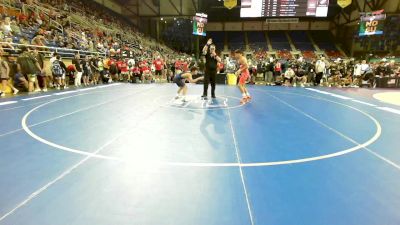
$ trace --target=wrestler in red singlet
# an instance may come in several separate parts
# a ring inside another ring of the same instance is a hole
[[[235,57],[239,64],[240,64],[240,68],[239,69],[236,73],[239,77],[239,82],[238,86],[242,94],[242,99],[239,103],[244,104],[251,101],[251,97],[247,90],[246,86],[246,82],[250,76],[250,73],[249,73],[247,61],[243,54],[244,53],[240,50],[236,50],[235,53]]]

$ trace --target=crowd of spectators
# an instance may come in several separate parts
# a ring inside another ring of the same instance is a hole
[[[158,80],[170,78],[170,73],[165,70],[173,65],[179,71],[186,63],[190,66],[192,59],[186,55],[176,52],[166,46],[146,37],[125,19],[95,2],[70,0],[9,0],[9,8],[3,11],[2,19],[0,21],[0,33],[1,74],[2,86],[0,95],[4,96],[8,85],[16,93],[20,90],[25,90],[30,92],[47,91],[50,86],[58,89],[67,88],[69,84],[78,87],[122,80],[129,82],[154,82]],[[72,59],[72,64],[66,65],[62,59]],[[51,58],[49,63],[45,63],[45,58]]]
[[[190,57],[172,58],[164,58],[160,53],[156,52],[149,58],[145,58],[140,56],[130,57],[123,57],[112,52],[110,56],[90,55],[81,55],[77,52],[74,56],[70,64],[65,64],[59,53],[53,53],[46,68],[43,54],[36,49],[25,47],[20,47],[20,52],[17,57],[9,55],[7,59],[1,59],[1,72],[3,84],[1,95],[5,95],[6,86],[10,86],[14,90],[14,94],[18,94],[19,90],[30,92],[46,92],[49,88],[64,89],[68,89],[70,85],[77,87],[96,85],[104,83],[119,82],[146,83],[150,83],[159,82],[163,80],[172,81],[174,75],[183,71],[187,71],[198,63]]]
[[[276,58],[271,56],[260,58],[248,58],[250,74],[252,74],[250,83],[255,83],[257,78],[263,80],[268,85],[301,86],[303,87],[312,85],[317,86],[342,87],[358,87],[365,86],[373,88],[378,87],[400,87],[400,65],[393,59],[389,59],[383,58],[379,60],[367,62],[367,60],[356,60],[353,58],[345,59],[337,58],[334,60],[323,57],[307,59],[300,57],[296,59]],[[226,61],[227,64],[232,64]]]
[[[270,54],[265,50],[260,49],[247,56],[250,67],[250,72],[252,76],[250,83],[256,83],[256,80],[262,80],[268,85],[304,86],[311,85],[317,85],[341,87],[358,87],[362,86],[373,87],[400,87],[399,65],[396,61],[394,56],[381,55],[379,60],[365,60],[361,59],[357,60],[343,56],[339,51],[325,51],[323,55],[318,55],[313,51],[302,51],[300,55],[293,56],[289,51],[280,51]],[[235,64],[230,62],[225,60],[226,64],[230,65]]]

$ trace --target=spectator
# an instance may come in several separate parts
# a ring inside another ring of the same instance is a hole
[[[362,79],[363,81],[368,83],[368,86],[372,88],[375,85],[374,80],[374,76],[375,78],[374,72],[370,65],[366,63],[366,60],[363,60],[361,65]]]
[[[143,82],[141,81],[143,81],[143,77],[141,76],[140,69],[138,65],[135,65],[132,70],[132,80],[135,84],[136,83],[139,81]]]
[[[87,54],[81,62],[82,70],[83,70],[82,77],[84,85],[84,86],[88,86],[90,85],[89,81],[89,77],[92,77],[92,73],[93,74],[91,69],[89,57]]]
[[[127,64],[129,72],[129,73],[130,78],[133,74],[133,70],[135,67],[135,60],[133,58],[129,58],[127,62]]]
[[[49,82],[51,81],[50,77],[48,77],[45,71],[44,66],[44,55],[41,53],[36,49],[34,49],[33,54],[33,55],[38,63],[40,67],[40,71],[38,71],[37,76],[41,78],[41,82],[43,86],[42,92],[46,92],[48,91],[47,87],[48,83]]]
[[[108,74],[108,71],[105,66],[107,64],[105,63],[104,62],[104,61],[102,57],[100,57],[98,61],[98,67],[99,73],[101,77],[101,79],[103,83],[107,83],[111,82],[111,80]]]
[[[74,66],[76,74],[75,72],[74,84],[76,88],[81,86],[81,81],[83,72],[82,67],[80,56],[80,54],[79,53],[75,53],[74,60],[73,58],[72,63]]]
[[[92,72],[92,77],[91,77],[93,85],[97,85],[99,80],[99,72],[98,63],[99,59],[98,56],[94,56],[90,58],[90,65]]]
[[[122,59],[120,65],[121,76],[121,80],[127,81],[126,82],[130,80],[130,75],[128,67],[127,59]]]
[[[307,82],[307,77],[304,69],[300,66],[299,67],[295,69],[295,76],[293,77],[294,81],[294,82],[293,86],[297,86],[298,81],[300,85],[302,87],[304,87]]]
[[[361,68],[361,73],[362,75],[366,73],[370,68],[370,66],[371,65],[367,64],[366,60],[362,60],[362,62],[360,66],[361,67],[360,70]]]
[[[116,60],[112,59],[109,59],[108,63],[109,65],[109,71],[111,78],[112,79],[108,82],[117,81],[118,81],[118,68],[116,64]]]
[[[375,71],[375,75],[376,79],[375,78],[376,87],[383,88],[387,87],[387,83],[389,79],[390,72],[390,68],[386,65],[384,60],[382,60],[378,66]]]
[[[62,66],[61,67],[61,62],[60,57],[58,54],[55,59],[51,62],[51,68],[52,74],[54,77],[56,81],[56,87],[59,91],[60,89],[60,87],[63,86],[62,79],[62,78],[66,72]],[[65,65],[64,66],[65,68]]]
[[[155,68],[155,72],[156,80],[160,81],[162,77],[162,72],[164,65],[164,63],[160,56],[157,56],[156,60],[153,61],[153,64]]]
[[[361,74],[362,76],[361,64],[358,60],[354,67],[353,77],[354,75],[353,83],[353,87],[359,87],[361,84]]]
[[[34,45],[41,46],[45,46],[46,41],[45,37],[41,34],[38,34],[32,39],[31,44]]]
[[[274,67],[273,60],[272,58],[265,63],[266,65],[265,64],[266,75],[265,77],[266,85],[272,85],[276,84],[273,82],[275,81],[273,73],[274,71]]]
[[[22,74],[28,77],[28,91],[30,92],[34,91],[37,92],[41,91],[38,84],[37,75],[40,71],[40,66],[35,57],[30,53],[26,47],[22,47],[21,50],[21,54],[19,55],[17,60],[18,64],[18,71],[21,71]]]
[[[6,92],[6,88],[9,87],[13,90],[13,94],[15,95],[20,91],[13,86],[12,82],[9,82],[10,78],[10,69],[8,64],[5,60],[0,58],[0,78],[2,86],[1,90],[0,91],[0,96],[3,97],[4,97]]]
[[[320,85],[321,84],[321,80],[324,74],[326,67],[325,58],[323,57],[317,61],[315,65],[316,74],[314,86]]]
[[[275,83],[277,84],[281,84],[282,80],[282,66],[281,62],[279,62],[276,58],[274,65],[274,73]]]
[[[11,23],[11,30],[12,30],[14,35],[19,36],[23,35],[22,34],[21,30],[16,21],[17,20],[12,20]]]
[[[293,69],[293,68],[290,67],[285,71],[283,79],[284,84],[282,85],[287,86],[291,86],[293,81],[294,75],[295,77],[295,73]]]
[[[62,85],[64,89],[68,89],[69,80],[69,76],[66,76],[67,72],[67,68],[63,61],[61,60],[61,56],[59,55],[57,55],[56,58],[59,62],[62,68],[63,68],[63,72],[64,72],[61,78],[61,87]]]

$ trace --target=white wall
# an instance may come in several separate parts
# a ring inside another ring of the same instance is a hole
[[[309,26],[309,22],[300,22],[298,23],[290,23],[289,26],[290,30],[308,30]]]
[[[223,23],[219,22],[210,22],[212,23],[208,23],[206,26],[206,30],[209,31],[222,31],[223,29]]]
[[[267,26],[263,26],[267,28],[267,30],[289,30],[289,24],[287,23],[270,23],[268,24],[265,25]]]
[[[225,31],[241,31],[244,29],[242,29],[243,27],[242,22],[226,22],[225,25]]]
[[[243,22],[243,30],[248,31],[259,31],[263,29],[263,22],[261,21],[253,21],[249,22]]]

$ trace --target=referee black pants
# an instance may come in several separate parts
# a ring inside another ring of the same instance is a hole
[[[211,95],[214,96],[215,96],[216,78],[217,71],[215,70],[206,70],[205,72],[204,79],[203,96],[207,96],[208,94],[208,87],[211,82]]]

